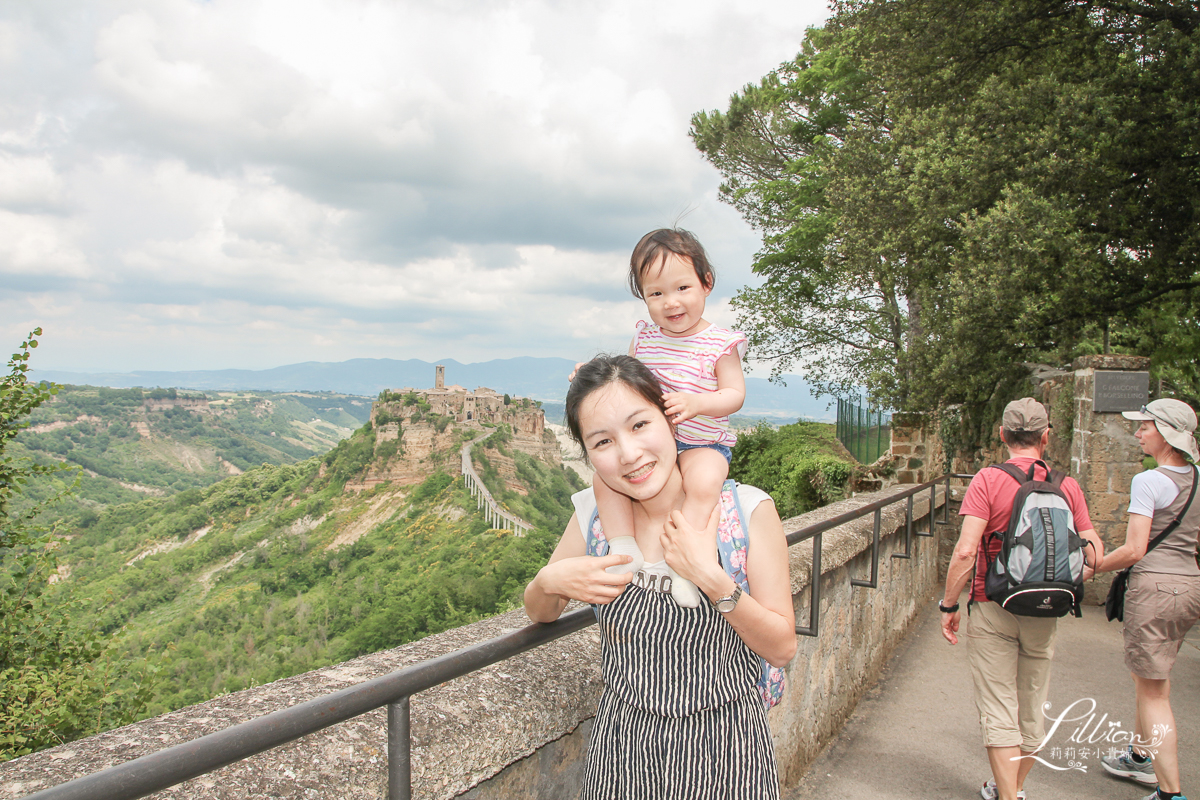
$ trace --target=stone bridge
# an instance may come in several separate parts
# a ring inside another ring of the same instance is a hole
[[[483,510],[488,521],[494,529],[515,530],[520,537],[532,528],[531,524],[503,509],[495,500],[474,469],[471,453],[474,446],[490,437],[494,431],[486,431],[461,447],[461,468],[465,483],[468,489],[477,500],[478,507]]]

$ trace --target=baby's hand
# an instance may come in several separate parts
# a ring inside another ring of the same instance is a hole
[[[683,392],[669,392],[662,395],[666,409],[666,416],[673,422],[677,424],[693,418],[700,412],[697,406],[697,394]]]
[[[577,362],[575,366],[571,372],[568,377],[569,382],[574,380],[580,367],[588,362]]]

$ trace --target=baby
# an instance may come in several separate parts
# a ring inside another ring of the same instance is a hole
[[[728,416],[743,407],[746,386],[741,366],[747,343],[746,335],[717,327],[704,319],[705,301],[715,284],[715,274],[700,243],[689,231],[662,228],[645,235],[636,246],[630,260],[629,287],[645,304],[653,324],[639,323],[628,353],[649,366],[662,387],[667,416],[674,424],[680,470],[686,497],[681,513],[698,530],[706,527],[727,475],[735,435],[729,428]],[[593,481],[598,513],[612,553],[631,555],[633,562],[609,568],[610,572],[635,572],[643,567],[643,558],[633,535],[632,501],[597,480]],[[668,567],[671,596],[680,607],[698,607],[701,593],[691,581],[679,577]]]

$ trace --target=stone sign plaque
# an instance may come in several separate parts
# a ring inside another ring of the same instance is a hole
[[[1139,410],[1148,401],[1149,373],[1142,371],[1103,371],[1097,370],[1094,374],[1094,386],[1093,411],[1099,413],[1129,411]]]

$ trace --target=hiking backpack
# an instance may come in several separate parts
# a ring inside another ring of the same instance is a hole
[[[722,486],[719,503],[721,511],[718,527],[717,543],[719,560],[726,573],[749,595],[749,583],[745,571],[748,548],[748,531],[737,493],[737,483],[731,479],[727,479]],[[784,670],[773,666],[759,655],[760,672],[756,687],[765,708],[770,709],[781,700],[785,682]],[[599,519],[598,509],[592,509],[585,531],[587,555],[602,556],[608,553],[608,543]]]
[[[1072,612],[1081,617],[1080,602],[1083,596],[1084,542],[1076,530],[1073,512],[1061,487],[1065,474],[1051,469],[1041,460],[1032,463],[1027,473],[1009,463],[991,465],[1017,480],[1020,486],[1015,496],[1007,530],[991,532],[989,539],[1003,537],[1000,552],[989,565],[985,577],[985,595],[1013,614],[1038,617],[1060,617]],[[1047,472],[1046,480],[1034,480],[1034,470],[1039,463]]]

